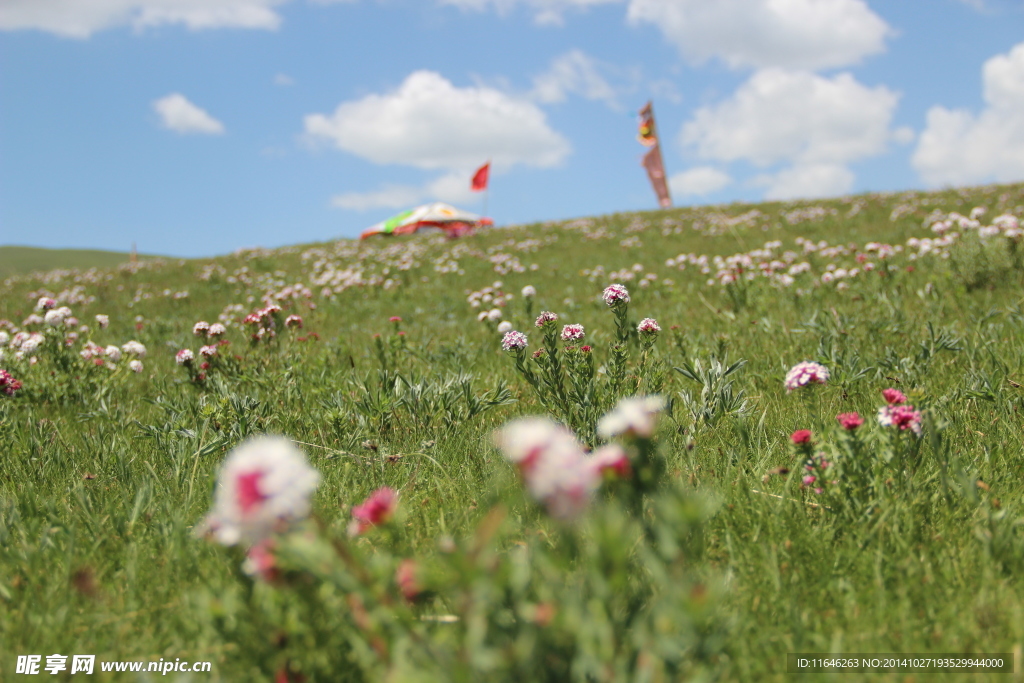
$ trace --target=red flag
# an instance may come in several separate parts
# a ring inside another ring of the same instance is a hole
[[[489,168],[490,162],[487,162],[476,171],[473,176],[471,182],[471,191],[482,191],[487,188],[489,177]]]

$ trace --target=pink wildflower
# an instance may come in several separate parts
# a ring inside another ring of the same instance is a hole
[[[392,316],[389,318],[389,322],[393,323],[397,323],[402,322],[402,318],[399,316]]]
[[[506,351],[516,351],[524,349],[527,345],[527,339],[526,335],[520,332],[513,330],[504,334],[501,344],[503,349]]]
[[[893,388],[888,388],[882,391],[883,397],[889,405],[897,405],[905,403],[907,401],[907,397],[897,389]]]
[[[199,321],[194,324],[193,329],[193,334],[196,336],[204,336],[208,335],[210,327],[209,323],[203,321]]]
[[[584,338],[585,334],[583,325],[577,324],[569,324],[564,326],[560,336],[563,341],[578,341]]]
[[[146,353],[146,349],[144,345],[134,339],[125,343],[122,347],[123,352],[141,359],[145,357]]]
[[[797,364],[787,373],[784,384],[788,392],[813,383],[825,384],[829,378],[829,373],[828,369],[817,363],[809,361],[805,361]]]
[[[200,354],[205,358],[209,358],[214,357],[217,353],[217,345],[205,345],[200,348]]]
[[[637,331],[642,334],[653,335],[661,332],[661,329],[655,318],[645,318],[638,324]]]
[[[357,536],[363,534],[371,527],[380,525],[388,521],[393,515],[397,507],[398,494],[395,490],[388,487],[381,487],[375,491],[361,504],[352,509],[353,520],[349,523],[348,532],[350,536]]]
[[[878,420],[880,425],[885,426],[894,426],[903,431],[910,430],[916,435],[920,436],[922,432],[922,417],[920,412],[916,410],[910,405],[888,405],[879,409],[878,414]]]
[[[300,329],[303,327],[303,321],[301,317],[297,315],[293,314],[287,317],[285,321],[285,327],[294,327]]]
[[[191,363],[194,359],[194,353],[189,349],[181,349],[176,353],[175,360],[178,365],[187,365]]]
[[[226,333],[226,327],[222,324],[220,322],[211,324],[207,334],[210,337],[214,337],[222,335]]]
[[[623,304],[629,303],[630,299],[628,291],[625,286],[618,284],[610,284],[603,292],[602,297],[606,305],[610,307],[614,307]]]
[[[837,415],[836,418],[845,430],[851,431],[863,424],[864,420],[857,412],[850,412]]]
[[[535,321],[535,326],[538,328],[542,328],[548,323],[555,323],[558,319],[557,314],[549,311],[542,311]]]
[[[102,314],[95,315],[95,319],[100,329],[106,329],[109,324],[109,316]]]

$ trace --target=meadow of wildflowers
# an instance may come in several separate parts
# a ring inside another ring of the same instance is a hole
[[[787,681],[786,653],[1011,653],[1024,668],[1024,263],[1024,184],[941,192],[865,195],[826,201],[678,209],[494,229],[451,242],[438,235],[252,250],[198,261],[156,260],[104,269],[55,271],[8,278],[0,287],[0,678],[12,677],[17,654],[93,654],[109,660],[176,658],[213,661],[212,681]]]

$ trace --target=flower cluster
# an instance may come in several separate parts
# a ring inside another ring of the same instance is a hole
[[[502,348],[506,351],[518,351],[524,349],[527,345],[527,339],[526,334],[513,330],[505,333],[503,336],[501,344]]]
[[[536,328],[541,328],[550,323],[555,323],[558,319],[558,315],[550,311],[542,311],[536,319],[535,324]]]
[[[502,290],[503,283],[499,281],[495,281],[491,286],[487,286],[477,291],[468,292],[467,301],[471,307],[476,308],[483,306],[487,306],[501,308],[505,307],[508,300],[512,299],[513,295]]]
[[[38,299],[36,310],[44,314],[33,313],[24,320],[22,330],[7,320],[0,320],[0,360],[16,363],[25,362],[32,367],[42,362],[51,366],[51,371],[72,372],[77,365],[76,357],[88,363],[89,367],[105,367],[111,370],[116,369],[130,342],[123,347],[110,344],[103,346],[88,338],[90,327],[80,323],[68,306],[59,305],[60,300],[51,296],[43,296]],[[104,330],[109,324],[109,317],[99,313],[95,318],[99,328]],[[72,299],[79,300],[77,295]]]
[[[605,304],[610,307],[615,307],[622,304],[626,304],[630,302],[628,290],[622,284],[611,284],[603,290],[602,298]]]
[[[829,378],[829,372],[827,368],[815,362],[807,361],[799,363],[789,370],[786,376],[784,384],[787,391],[792,391],[812,383],[825,384]]]
[[[880,425],[884,427],[895,427],[900,430],[904,431],[908,430],[919,436],[922,432],[922,414],[911,405],[906,404],[907,398],[903,393],[893,387],[881,392],[888,405],[879,408],[877,418]]]
[[[243,320],[244,324],[252,326],[251,338],[255,342],[263,340],[269,341],[276,336],[276,329],[278,326],[278,319],[282,310],[279,305],[271,303],[264,307],[256,310],[247,315]]]
[[[637,327],[637,330],[640,334],[653,335],[661,332],[661,328],[655,318],[643,318]]]
[[[569,342],[580,341],[585,337],[585,333],[583,325],[577,324],[568,324],[563,327],[561,334],[562,341]]]

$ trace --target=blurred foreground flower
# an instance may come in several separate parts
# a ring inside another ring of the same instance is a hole
[[[268,537],[271,533],[307,516],[310,509],[310,497],[319,482],[319,473],[308,465],[304,454],[286,438],[263,436],[250,439],[237,446],[228,456],[219,472],[213,509],[196,531],[201,534],[209,533],[221,544],[256,543]]]
[[[622,399],[613,411],[602,417],[597,426],[597,434],[603,438],[610,438],[616,436],[634,436],[647,439],[653,437],[657,414],[665,408],[665,399],[660,396],[647,396]]]
[[[590,465],[581,445],[567,429],[546,417],[527,417],[511,422],[494,434],[495,443],[508,459],[518,467],[530,496],[545,506],[551,517],[568,522],[578,517],[586,508],[594,491],[599,487],[601,472]]]

